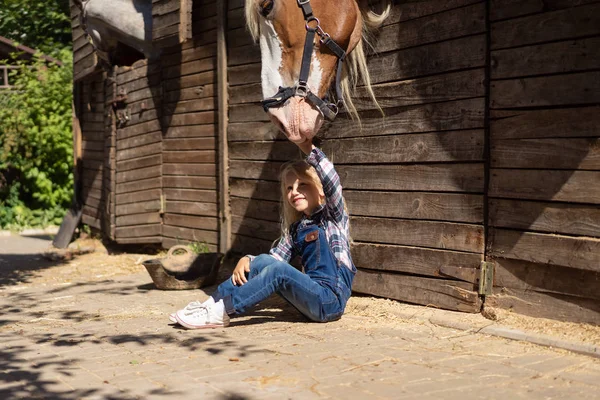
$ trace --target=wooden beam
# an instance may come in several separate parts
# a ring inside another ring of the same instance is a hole
[[[219,220],[220,224],[219,229],[219,251],[224,254],[230,250],[231,246],[231,213],[229,203],[228,142],[227,134],[228,124],[228,101],[227,48],[226,38],[227,22],[227,0],[217,2],[217,74],[218,108],[218,146],[219,168]]]

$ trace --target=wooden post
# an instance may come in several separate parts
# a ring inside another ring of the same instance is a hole
[[[227,139],[228,121],[228,90],[227,67],[226,26],[228,0],[217,1],[217,65],[218,87],[218,120],[219,184],[219,251],[225,254],[231,248],[231,216],[229,200],[228,145]]]
[[[180,4],[179,29],[179,42],[182,43],[192,38],[192,0],[180,0]]]

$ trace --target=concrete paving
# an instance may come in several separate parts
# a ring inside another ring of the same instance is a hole
[[[36,253],[47,245],[46,239],[0,237],[0,399],[407,399],[600,399],[600,359],[516,341],[433,325],[420,318],[409,319],[387,312],[385,301],[358,297],[351,299],[348,311],[340,321],[324,324],[307,322],[284,302],[274,299],[258,306],[245,317],[233,319],[230,327],[205,331],[188,331],[168,323],[167,314],[195,299],[204,299],[215,287],[194,291],[161,291],[154,288],[148,275],[142,270],[118,274],[94,273],[96,265],[61,266],[41,260]],[[447,318],[461,314],[439,311]],[[422,308],[411,306],[417,315]],[[87,274],[75,273],[83,268]]]

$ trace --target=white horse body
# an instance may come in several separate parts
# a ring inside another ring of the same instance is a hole
[[[152,0],[84,0],[79,4],[82,10],[82,15],[86,30],[95,46],[99,50],[99,55],[106,60],[119,64],[119,59],[108,60],[109,56],[116,57],[115,53],[121,43],[141,53],[147,58],[152,58],[156,56],[155,49],[152,44]]]

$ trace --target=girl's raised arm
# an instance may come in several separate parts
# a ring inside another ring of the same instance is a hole
[[[324,192],[326,199],[326,205],[330,212],[330,214],[336,222],[341,222],[345,214],[344,207],[344,200],[342,194],[342,188],[340,178],[333,165],[322,151],[314,145],[311,145],[311,150],[307,153],[304,148],[300,147],[307,155],[306,162],[314,167],[322,183]]]

